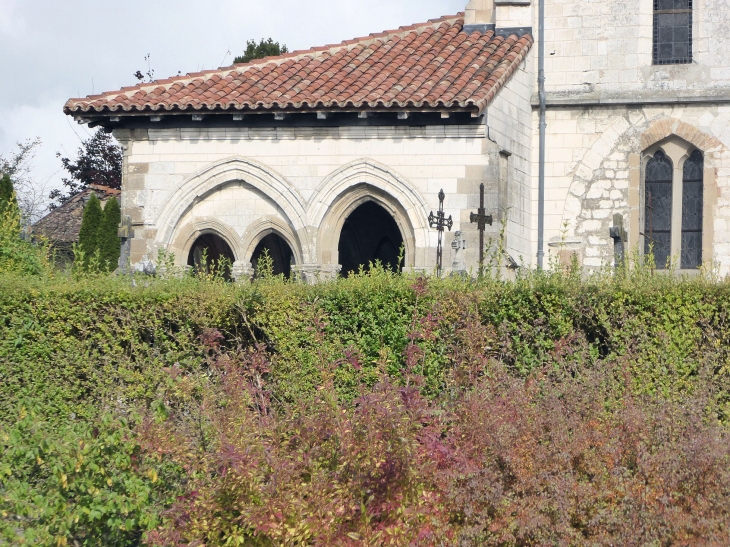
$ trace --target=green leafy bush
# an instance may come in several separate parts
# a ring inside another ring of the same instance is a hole
[[[703,365],[718,371],[711,381],[724,383],[730,374],[730,285],[698,279],[677,281],[661,277],[572,280],[560,274],[539,274],[513,282],[448,280],[419,281],[376,269],[367,274],[314,287],[264,278],[253,284],[235,285],[192,278],[161,280],[85,276],[77,279],[59,276],[43,280],[4,277],[0,294],[0,421],[16,414],[18,401],[37,397],[45,420],[65,420],[68,415],[91,416],[106,404],[130,406],[149,403],[164,378],[163,369],[176,365],[200,374],[205,351],[197,337],[208,327],[221,331],[228,346],[266,343],[272,360],[271,385],[277,400],[293,402],[312,395],[320,383],[318,363],[357,354],[363,364],[359,370],[343,367],[333,372],[339,396],[352,401],[361,382],[371,386],[385,373],[398,382],[408,357],[404,351],[417,333],[425,394],[433,398],[449,388],[445,377],[457,357],[453,352],[468,338],[473,340],[472,356],[476,354],[477,339],[485,356],[503,362],[514,374],[523,375],[548,363],[588,368],[601,360],[629,357],[637,392],[670,397],[696,388]],[[484,332],[467,335],[478,323]]]
[[[0,491],[3,542],[68,545],[170,545],[202,542],[206,545],[450,545],[618,545],[727,544],[730,485],[727,434],[730,417],[730,284],[701,278],[675,279],[642,271],[583,279],[574,272],[537,272],[510,282],[494,279],[426,279],[374,269],[365,274],[311,287],[265,275],[250,284],[231,285],[214,276],[159,279],[85,274],[39,278],[4,275],[0,279]],[[81,449],[96,466],[75,470]],[[109,470],[121,481],[108,486]]]
[[[144,532],[154,528],[158,522],[157,509],[165,505],[164,494],[170,489],[163,483],[164,471],[154,465],[158,462],[144,454],[125,420],[106,416],[93,422],[73,421],[58,429],[49,427],[35,415],[22,409],[15,423],[0,427],[0,545],[5,541],[12,545],[55,546],[75,545],[94,546],[126,546],[139,545]]]
[[[21,213],[13,189],[12,183],[9,176],[5,175],[0,180],[0,274],[41,275],[49,272],[48,249],[40,242],[34,243],[23,235]]]

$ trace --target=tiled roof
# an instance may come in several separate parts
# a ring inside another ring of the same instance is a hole
[[[83,215],[83,211],[91,192],[95,193],[103,205],[112,197],[120,197],[121,191],[97,185],[92,185],[82,191],[38,221],[33,227],[33,233],[42,235],[56,245],[70,244],[78,241],[79,234]]]
[[[526,56],[533,42],[531,35],[502,37],[489,30],[486,34],[462,32],[463,14],[347,41],[341,44],[300,51],[221,69],[195,73],[80,99],[70,99],[63,108],[67,114],[86,113],[244,111],[411,109],[461,109],[482,112]]]

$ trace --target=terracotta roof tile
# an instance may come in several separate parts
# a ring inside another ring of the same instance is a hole
[[[69,101],[63,109],[67,114],[124,112],[298,110],[394,108],[441,109],[458,108],[482,112],[527,55],[533,42],[531,35],[502,37],[492,33],[462,33],[464,17],[461,14],[341,43],[268,58],[211,71],[199,72]]]

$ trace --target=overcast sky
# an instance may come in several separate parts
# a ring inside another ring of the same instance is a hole
[[[81,139],[88,137],[89,131],[63,114],[62,109],[67,99],[116,89],[136,83],[133,74],[138,70],[147,71],[146,55],[151,53],[150,62],[156,78],[230,65],[235,55],[242,53],[247,39],[273,38],[293,50],[328,44],[456,13],[465,7],[467,0],[87,0],[0,0],[0,155],[9,153],[17,141],[40,137],[43,143],[35,161],[33,174],[37,180],[55,186],[60,185],[60,163],[55,154],[75,155]]]

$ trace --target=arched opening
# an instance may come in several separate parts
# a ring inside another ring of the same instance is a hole
[[[399,257],[400,251],[404,244],[403,236],[391,214],[381,206],[372,201],[368,201],[355,209],[345,221],[340,237],[338,249],[339,255],[339,261],[342,267],[342,275],[346,277],[352,272],[358,272],[361,266],[365,270],[369,269],[369,264],[378,261],[386,268],[396,271],[404,265],[402,260],[399,265]]]
[[[645,183],[645,210],[644,251],[647,255],[653,252],[656,269],[666,269],[672,254],[672,240],[671,236],[673,199],[673,177],[674,167],[671,160],[662,150],[658,150],[646,166]]]
[[[682,224],[681,241],[681,269],[698,269],[702,264],[704,180],[704,156],[699,150],[695,150],[685,162],[683,168]]]
[[[203,271],[207,273],[214,271],[221,273],[226,280],[232,280],[231,267],[236,260],[232,250],[223,238],[215,234],[207,233],[200,236],[193,245],[189,253],[188,260],[188,265],[192,267],[198,272]]]
[[[251,261],[255,276],[259,276],[259,262],[264,253],[267,253],[271,260],[271,267],[273,275],[283,275],[287,279],[291,277],[292,264],[294,255],[292,249],[282,237],[275,233],[271,233],[262,239],[254,250]]]

